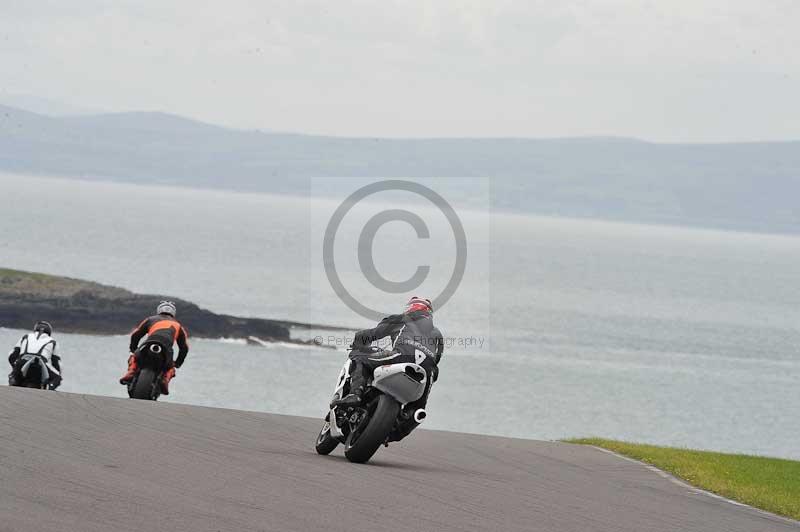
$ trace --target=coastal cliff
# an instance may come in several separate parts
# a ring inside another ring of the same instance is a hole
[[[278,341],[304,343],[291,339],[290,328],[330,328],[277,320],[239,317],[214,313],[185,300],[164,296],[136,294],[125,289],[77,279],[0,268],[0,327],[28,329],[38,320],[47,320],[60,332],[95,334],[126,334],[145,317],[152,314],[159,301],[167,299],[175,302],[179,310],[179,319],[187,328],[191,336],[210,338],[256,338],[263,341]]]

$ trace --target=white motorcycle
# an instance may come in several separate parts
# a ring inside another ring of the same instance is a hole
[[[325,419],[325,423],[317,438],[316,451],[323,455],[330,454],[341,442],[345,448],[344,453],[349,462],[366,463],[383,443],[388,446],[389,441],[398,441],[410,431],[407,427],[422,423],[426,416],[425,409],[413,409],[409,405],[423,396],[430,377],[421,365],[414,363],[397,363],[378,367],[374,370],[372,378],[366,382],[361,406],[332,406]],[[350,372],[352,361],[348,359],[339,374],[337,383],[331,403],[349,394]]]

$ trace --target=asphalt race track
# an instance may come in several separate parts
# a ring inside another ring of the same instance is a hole
[[[45,531],[113,532],[153,530],[176,531],[480,531],[637,532],[660,531],[745,532],[800,531],[800,524],[703,494],[666,478],[642,465],[593,448],[564,444],[420,430],[407,441],[379,451],[370,465],[353,465],[343,458],[340,447],[329,457],[318,456],[312,447],[321,422],[313,419],[13,388],[0,389],[0,531]]]

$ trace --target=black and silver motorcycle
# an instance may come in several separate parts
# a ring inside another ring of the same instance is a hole
[[[137,349],[135,355],[138,370],[134,377],[127,385],[129,398],[156,401],[161,394],[161,384],[163,376],[167,369],[167,354],[164,347],[156,342],[147,342]]]
[[[358,406],[331,406],[316,442],[316,451],[323,456],[331,453],[340,443],[344,445],[344,453],[349,462],[366,463],[382,445],[402,439],[409,431],[408,426],[422,423],[426,416],[425,409],[414,409],[408,405],[421,398],[424,393],[430,377],[422,366],[414,363],[398,363],[379,367],[374,370],[372,379],[368,381],[364,391],[362,404]],[[349,358],[339,374],[331,403],[347,395],[350,390],[350,371],[352,362]]]
[[[9,377],[9,384],[13,386],[40,389],[54,389],[60,379],[60,374],[57,370],[46,357],[40,354],[24,354],[16,361],[14,370]]]

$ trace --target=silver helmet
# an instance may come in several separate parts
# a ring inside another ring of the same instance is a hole
[[[36,332],[47,334],[48,336],[52,336],[52,332],[53,330],[52,326],[49,322],[45,321],[38,321],[34,326],[33,331]]]
[[[176,305],[171,301],[161,301],[157,307],[156,312],[158,314],[165,314],[175,317],[177,312]]]

